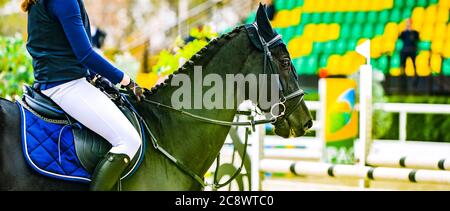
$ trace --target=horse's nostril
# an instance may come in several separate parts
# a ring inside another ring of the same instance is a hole
[[[308,129],[312,128],[313,124],[313,122],[314,121],[310,120],[304,125],[304,127],[307,131]]]

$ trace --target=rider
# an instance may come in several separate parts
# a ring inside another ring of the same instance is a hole
[[[91,43],[91,36],[89,19],[82,0],[22,0],[22,9],[28,13],[28,37],[27,48],[33,59],[34,74],[36,83],[35,87],[61,107],[64,111],[85,126],[100,135],[112,144],[112,149],[96,167],[91,185],[91,190],[112,190],[124,171],[138,152],[141,142],[140,136],[133,126],[111,100],[98,89],[93,86],[87,79],[109,81],[113,84],[119,84],[135,95],[139,102],[144,97],[143,89],[126,74],[115,67],[93,50]]]

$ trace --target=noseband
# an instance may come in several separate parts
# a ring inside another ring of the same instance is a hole
[[[295,70],[294,66],[291,61],[291,66],[293,71],[289,71],[294,77],[296,81],[297,90],[294,92],[286,95],[284,90],[283,83],[279,76],[277,84],[279,91],[280,96],[279,102],[273,105],[268,112],[272,115],[273,122],[274,124],[283,120],[292,114],[300,105],[303,99],[305,94],[303,90],[299,87],[298,82],[298,76]],[[276,75],[281,74],[274,68],[274,60],[272,54],[270,50],[280,45],[285,45],[282,39],[282,35],[278,34],[273,38],[270,41],[266,42],[264,38],[260,33],[257,24],[253,23],[245,26],[248,33],[249,38],[255,47],[259,50],[264,52],[263,74],[267,74],[267,69],[270,70],[269,74]],[[295,105],[289,112],[286,112],[286,102],[296,98],[300,98]],[[279,107],[281,109],[279,114],[275,114],[275,109]]]

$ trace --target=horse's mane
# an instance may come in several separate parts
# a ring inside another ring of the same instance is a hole
[[[197,62],[204,58],[204,57],[209,55],[209,53],[213,52],[218,48],[216,47],[221,47],[224,42],[229,40],[239,34],[246,27],[242,26],[238,26],[240,27],[236,27],[233,31],[224,34],[219,37],[212,40],[204,47],[193,56],[183,65],[176,71],[168,76],[168,78],[163,82],[157,85],[147,92],[145,93],[148,95],[154,95],[160,90],[170,84],[173,77],[177,75],[178,74],[189,74],[189,70],[194,67]]]

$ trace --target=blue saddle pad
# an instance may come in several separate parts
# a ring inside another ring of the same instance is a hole
[[[91,175],[82,165],[76,154],[73,131],[75,126],[66,124],[57,124],[42,119],[26,109],[19,103],[17,103],[19,107],[21,115],[21,126],[23,150],[25,158],[32,168],[39,173],[53,178],[76,182],[82,182],[86,183],[91,181]]]

